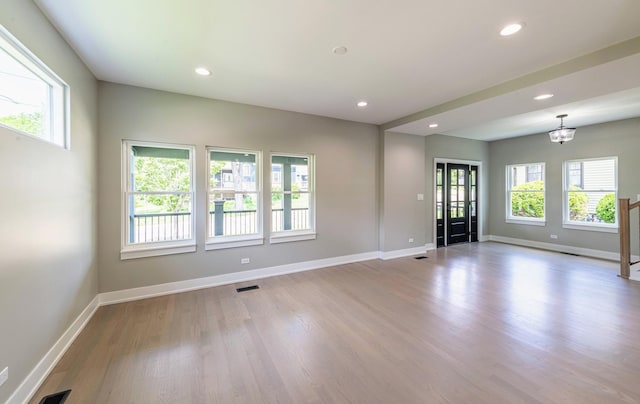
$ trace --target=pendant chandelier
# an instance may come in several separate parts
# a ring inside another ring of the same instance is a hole
[[[562,144],[573,139],[576,129],[577,128],[568,128],[563,125],[563,119],[569,115],[566,114],[563,114],[555,116],[561,120],[560,127],[548,132],[551,141],[553,142]]]

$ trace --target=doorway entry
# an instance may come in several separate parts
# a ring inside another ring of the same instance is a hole
[[[455,162],[436,162],[435,189],[436,246],[440,247],[465,242],[473,242],[478,241],[478,192],[479,174],[478,165]]]

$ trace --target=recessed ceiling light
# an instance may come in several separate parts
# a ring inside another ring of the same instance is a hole
[[[521,23],[514,23],[506,26],[500,31],[500,35],[503,36],[509,36],[514,34],[518,32],[523,28],[523,24]]]
[[[358,107],[363,108],[367,106],[368,104],[368,102],[366,101],[359,101],[357,104]]]
[[[554,96],[554,94],[546,93],[548,94],[541,94],[535,97],[534,96],[534,100],[543,100],[548,99]]]
[[[429,124],[429,128],[437,128],[438,126],[438,124],[436,123],[431,123],[433,124]]]
[[[344,46],[337,46],[336,48],[335,46],[332,50],[333,53],[339,55],[343,55],[347,53],[348,51],[348,49]]]
[[[204,67],[197,67],[195,70],[195,72],[199,75],[203,76],[207,76],[211,75],[211,71],[208,69]]]

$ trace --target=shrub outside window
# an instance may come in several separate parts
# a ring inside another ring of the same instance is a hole
[[[314,159],[312,155],[302,155],[272,154],[271,159],[271,235],[271,242],[295,241],[315,238],[315,217],[314,210],[315,206],[314,191]]]
[[[506,221],[510,223],[517,223],[539,225],[545,225],[545,163],[532,163],[530,164],[518,164],[506,166]]]
[[[25,47],[0,25],[0,125],[10,128],[19,132],[69,149],[68,133],[69,123],[69,86]]]
[[[262,206],[260,169],[261,165],[261,156],[259,152],[213,148],[208,148],[208,197],[207,230],[208,234],[207,249],[214,249],[263,244],[262,227]]]
[[[563,181],[564,185],[563,200],[563,219],[564,227],[587,230],[611,231],[615,232],[618,226],[617,217],[617,157],[606,157],[600,158],[565,161],[563,165]]]
[[[194,222],[194,148],[190,146],[171,145],[141,142],[126,141],[122,144],[124,153],[123,160],[123,207],[124,214],[122,259],[195,251]]]

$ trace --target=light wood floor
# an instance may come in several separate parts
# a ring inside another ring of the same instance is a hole
[[[67,403],[490,403],[640,403],[640,284],[618,278],[615,263],[492,243],[473,243],[433,251],[425,261],[406,258],[387,261],[370,261],[255,281],[261,289],[237,294],[233,285],[101,307],[53,371],[31,402],[37,403],[42,396],[68,388],[73,389]]]

